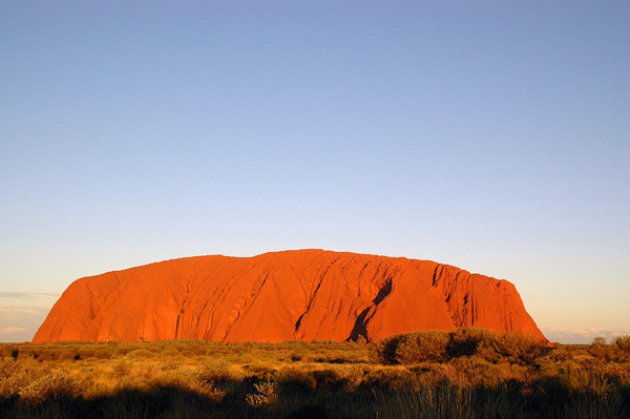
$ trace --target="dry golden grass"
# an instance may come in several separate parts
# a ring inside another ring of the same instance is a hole
[[[0,417],[142,418],[249,417],[428,417],[630,417],[630,353],[627,349],[628,338],[621,338],[611,344],[545,346],[518,335],[499,335],[477,330],[461,330],[452,333],[428,332],[397,336],[369,345],[335,342],[263,344],[229,344],[187,341],[127,344],[119,343],[0,344]]]

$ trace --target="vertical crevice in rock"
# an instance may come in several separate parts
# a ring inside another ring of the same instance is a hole
[[[376,312],[377,306],[392,292],[393,282],[392,278],[388,278],[383,286],[372,301],[372,304],[363,310],[358,316],[349,337],[345,340],[350,341],[356,341],[363,340],[368,341],[369,339],[367,331],[367,324]]]
[[[307,303],[305,310],[301,314],[298,318],[295,324],[294,329],[294,338],[296,337],[304,317],[311,309],[313,303],[318,294],[320,288],[330,269],[340,258],[337,258],[331,262],[324,270],[324,272],[319,275],[319,279],[317,284]]]
[[[179,307],[179,311],[176,318],[175,333],[175,337],[173,338],[177,339],[180,338],[180,323],[182,319],[183,315],[185,311],[185,304],[186,304],[190,294],[190,284],[187,284],[185,293],[181,303]]]

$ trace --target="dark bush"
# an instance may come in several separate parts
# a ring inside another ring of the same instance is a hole
[[[383,339],[373,344],[372,352],[374,361],[385,364],[411,364],[429,362],[447,362],[453,358],[477,356],[489,362],[496,363],[503,362],[530,365],[550,352],[551,347],[546,344],[528,336],[517,334],[500,334],[478,329],[459,329],[452,332],[432,331],[398,335]]]
[[[378,362],[386,364],[410,364],[426,362],[443,362],[448,360],[446,350],[449,339],[449,333],[442,331],[428,331],[401,335],[398,335],[383,339],[373,344],[373,358]]]
[[[626,336],[621,336],[617,337],[614,341],[614,345],[619,349],[625,352],[626,352],[630,353],[630,335],[624,335]]]
[[[337,392],[346,389],[349,384],[349,380],[347,378],[341,377],[333,370],[324,370],[322,371],[313,371],[312,374],[316,384],[318,390],[323,390]]]
[[[550,352],[551,347],[545,343],[538,341],[532,337],[514,333],[502,334],[486,332],[483,336],[478,347],[478,355],[487,361],[497,363],[502,362],[515,363],[525,365],[532,365],[539,359]]]
[[[389,337],[380,340],[376,342],[371,345],[371,349],[370,358],[374,361],[378,363],[387,364],[394,364],[398,363],[396,356],[396,351],[403,335],[397,335]]]
[[[297,395],[307,395],[313,392],[317,387],[317,383],[315,377],[311,374],[295,369],[287,369],[280,374],[277,379],[280,393],[288,397],[293,397]]]
[[[449,357],[454,358],[464,356],[472,356],[477,353],[480,342],[486,337],[487,333],[486,331],[478,329],[467,329],[459,329],[451,333],[449,341],[446,348],[446,351]]]
[[[425,362],[443,362],[447,360],[447,354],[446,349],[450,339],[448,332],[434,331],[415,333],[401,336],[395,352],[395,357],[397,362],[403,364],[409,364]]]

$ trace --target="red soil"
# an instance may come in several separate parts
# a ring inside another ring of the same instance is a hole
[[[504,332],[518,332],[541,339],[545,338],[525,309],[516,288],[509,282],[467,272],[454,267],[429,261],[317,250],[298,250],[263,254],[253,257],[200,256],[167,261],[80,279],[72,283],[57,302],[34,337],[33,342],[70,341],[153,341],[173,339],[194,339],[231,342],[242,341],[274,342],[292,340],[374,340],[394,334],[429,329],[449,330],[469,326]]]

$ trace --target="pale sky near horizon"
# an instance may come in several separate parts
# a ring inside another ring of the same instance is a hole
[[[252,255],[280,249],[319,248],[435,260],[516,283],[530,314],[549,336],[570,342],[600,334],[630,332],[630,45],[630,5],[626,2],[376,2],[290,1],[250,2],[40,2],[6,1],[0,2],[0,341],[30,339],[52,303],[75,278],[165,259],[202,254]]]

